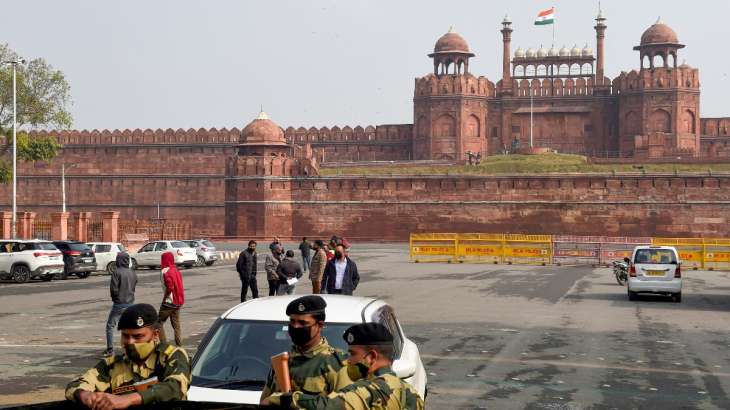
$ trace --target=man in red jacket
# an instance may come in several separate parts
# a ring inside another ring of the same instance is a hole
[[[174,255],[169,251],[162,254],[161,259],[161,277],[164,295],[162,303],[159,310],[160,334],[160,340],[166,343],[166,337],[164,329],[164,324],[168,317],[171,319],[171,323],[174,331],[175,342],[177,346],[182,346],[182,335],[180,325],[180,310],[184,303],[184,288],[181,274],[177,268],[174,261]]]

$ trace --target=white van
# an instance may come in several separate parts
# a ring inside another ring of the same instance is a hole
[[[635,300],[638,293],[650,293],[670,295],[676,303],[681,303],[682,289],[681,263],[676,248],[669,246],[637,246],[633,252],[629,269],[628,288],[628,300]]]

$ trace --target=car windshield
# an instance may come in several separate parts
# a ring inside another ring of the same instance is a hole
[[[57,250],[56,246],[51,243],[47,242],[39,242],[35,244],[34,249],[41,250]]]
[[[205,240],[201,242],[203,243],[202,244],[207,247],[214,247],[213,243],[209,241]]]
[[[68,243],[68,247],[70,250],[79,251],[87,251],[91,249],[84,243]]]
[[[288,333],[288,322],[238,320],[223,320],[213,327],[213,333],[205,347],[197,353],[194,366],[192,370],[193,385],[206,387],[232,388],[246,390],[260,390],[263,386],[270,370],[270,357],[290,349],[291,343]],[[347,347],[341,335],[353,324],[338,323],[325,325],[324,334],[330,344],[345,351]]]
[[[677,264],[677,259],[676,255],[674,251],[670,249],[639,249],[636,253],[635,259],[634,263],[661,264]]]
[[[183,242],[179,241],[172,241],[171,244],[173,248],[184,248],[189,247],[189,245]]]

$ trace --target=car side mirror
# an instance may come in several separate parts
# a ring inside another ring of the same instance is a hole
[[[393,362],[392,369],[398,377],[402,379],[409,378],[415,375],[416,369],[416,364],[413,360],[400,359]]]

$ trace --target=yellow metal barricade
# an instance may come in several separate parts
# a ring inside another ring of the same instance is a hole
[[[730,239],[704,239],[704,265],[705,269],[724,270],[730,270]]]
[[[410,234],[410,262],[453,262],[457,260],[457,248],[458,234],[439,233],[427,234]]]
[[[700,269],[704,269],[704,240],[701,238],[651,238],[651,244],[655,246],[672,246],[676,248],[683,266],[689,268]]]
[[[504,242],[504,234],[459,234],[457,254],[459,262],[480,263],[501,263],[503,254]]]
[[[506,234],[505,237],[502,262],[506,263],[540,265],[546,265],[551,263],[552,257],[552,235],[530,235]]]

